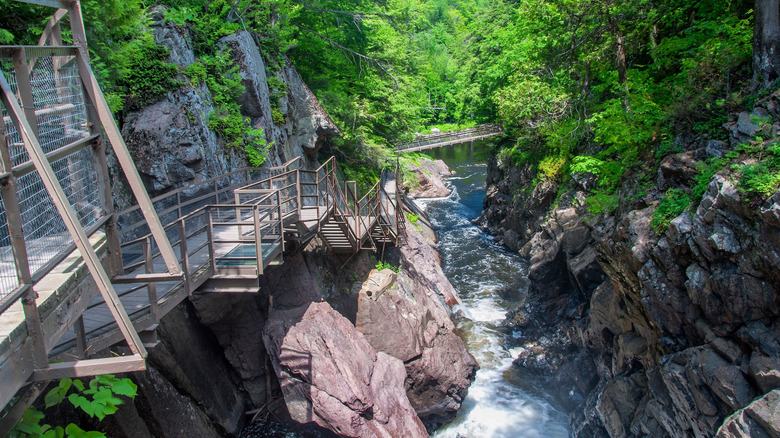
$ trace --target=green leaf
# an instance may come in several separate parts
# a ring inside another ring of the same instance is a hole
[[[47,393],[44,399],[45,402],[45,406],[47,409],[53,406],[57,405],[62,402],[64,398],[60,391],[60,387],[55,387]]]
[[[85,387],[82,381],[77,379],[73,381],[73,386],[74,386],[81,392],[85,391]]]
[[[73,393],[68,396],[68,400],[73,404],[73,406],[84,411],[86,413],[92,417],[96,414],[95,413],[91,402],[84,397],[77,394]]]
[[[119,380],[113,385],[112,389],[115,394],[121,395],[133,398],[137,395],[137,385],[128,378],[124,378]]]

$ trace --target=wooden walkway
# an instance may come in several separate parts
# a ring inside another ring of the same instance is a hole
[[[493,124],[484,124],[476,127],[460,131],[443,133],[437,133],[417,136],[414,142],[400,145],[396,148],[396,152],[414,152],[446,146],[465,143],[484,139],[503,135],[503,131],[500,126]]]
[[[315,169],[305,169],[299,157],[277,167],[242,169],[152,198],[148,195],[90,67],[79,3],[47,0],[23,0],[40,5],[60,7],[46,26],[39,46],[0,46],[0,257],[0,411],[13,401],[0,421],[0,435],[4,435],[52,379],[145,370],[146,349],[156,344],[156,329],[162,317],[192,293],[257,293],[260,278],[269,266],[282,263],[289,247],[301,248],[318,235],[331,252],[348,254],[398,243],[404,226],[396,186],[387,182],[399,180],[397,175],[383,174],[382,180],[362,194],[354,181],[344,181],[333,157]],[[119,212],[114,211],[105,153],[110,145],[138,206]],[[73,46],[64,46],[60,38],[59,20],[69,14]]]

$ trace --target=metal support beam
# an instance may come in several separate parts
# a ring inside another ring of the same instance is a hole
[[[13,428],[24,413],[34,402],[40,395],[49,383],[48,381],[43,381],[39,382],[36,382],[28,386],[4,417],[0,421],[0,436],[7,436],[8,432]]]
[[[122,306],[110,281],[87,237],[86,233],[62,188],[36,137],[32,133],[30,125],[22,115],[22,110],[14,96],[4,74],[0,74],[0,96],[7,111],[11,117],[23,141],[25,147],[40,176],[42,181],[84,260],[84,261],[103,296],[108,307],[133,352],[145,358],[146,352],[125,310]]]
[[[173,274],[181,274],[181,268],[161,223],[128,150],[95,77],[87,61],[87,55],[82,45],[78,52],[77,57],[80,75],[87,91],[89,99],[95,105],[99,118],[120,165],[134,194],[169,272]],[[70,9],[71,23],[77,22],[76,16],[80,17],[80,10],[78,10],[78,2],[74,2],[75,6]],[[78,40],[77,34],[74,27],[74,40]]]

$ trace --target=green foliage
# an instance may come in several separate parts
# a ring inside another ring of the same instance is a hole
[[[768,146],[762,141],[758,141],[756,145],[751,146],[747,145],[743,145],[742,150],[749,150],[757,160],[757,162],[735,166],[735,170],[739,171],[738,189],[749,199],[759,196],[770,196],[776,191],[780,185],[780,144],[776,143],[772,143]]]
[[[146,103],[156,100],[170,91],[179,87],[183,84],[175,78],[179,72],[176,65],[167,62],[170,51],[166,48],[156,44],[149,33],[125,46],[123,56],[123,64],[113,85],[124,94],[124,109],[131,109],[140,108]]]
[[[418,222],[420,217],[420,216],[406,211],[405,215],[407,219],[418,231],[422,231],[421,227]]]
[[[208,79],[208,71],[207,66],[200,62],[195,62],[186,68],[184,73],[190,80],[193,85],[197,85],[204,82]]]
[[[548,156],[543,159],[539,164],[539,174],[545,178],[549,180],[555,180],[559,178],[563,173],[563,171],[567,162],[566,158],[560,157],[554,157]]]
[[[698,169],[700,173],[696,178],[691,195],[693,201],[699,201],[706,191],[713,176],[722,169],[723,169],[729,160],[725,158],[712,158],[707,161],[699,164]]]
[[[657,234],[660,234],[667,228],[671,221],[687,210],[691,204],[692,200],[692,195],[683,190],[679,189],[669,189],[662,197],[658,205],[653,213],[650,225]]]
[[[76,408],[82,411],[91,417],[96,417],[100,420],[116,412],[119,406],[124,402],[120,396],[132,399],[137,395],[137,387],[129,378],[117,378],[112,375],[104,375],[95,377],[89,381],[87,386],[79,379],[63,379],[45,395],[44,400],[46,409],[58,406],[66,399]],[[75,424],[71,423],[64,427],[41,424],[46,415],[34,407],[29,407],[20,420],[9,433],[10,438],[38,437],[47,438],[91,438],[106,437],[102,432],[94,431],[85,431]]]
[[[178,26],[184,26],[188,21],[192,22],[196,21],[197,17],[196,12],[192,9],[184,6],[179,8],[167,8],[164,13],[164,20],[172,22]]]
[[[589,214],[596,216],[612,214],[617,208],[619,204],[619,196],[612,192],[602,190],[585,199],[585,201]]]
[[[280,108],[276,107],[271,108],[271,113],[274,124],[279,125],[284,125],[286,122],[285,117]]]
[[[395,266],[387,262],[379,260],[375,266],[375,269],[379,270],[381,270],[389,269],[397,274],[400,270],[400,266]]]

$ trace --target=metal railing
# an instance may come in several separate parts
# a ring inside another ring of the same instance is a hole
[[[501,135],[503,131],[499,125],[493,124],[484,124],[476,127],[454,132],[438,133],[417,136],[414,142],[398,145],[395,151],[414,151],[427,149],[449,145]]]

